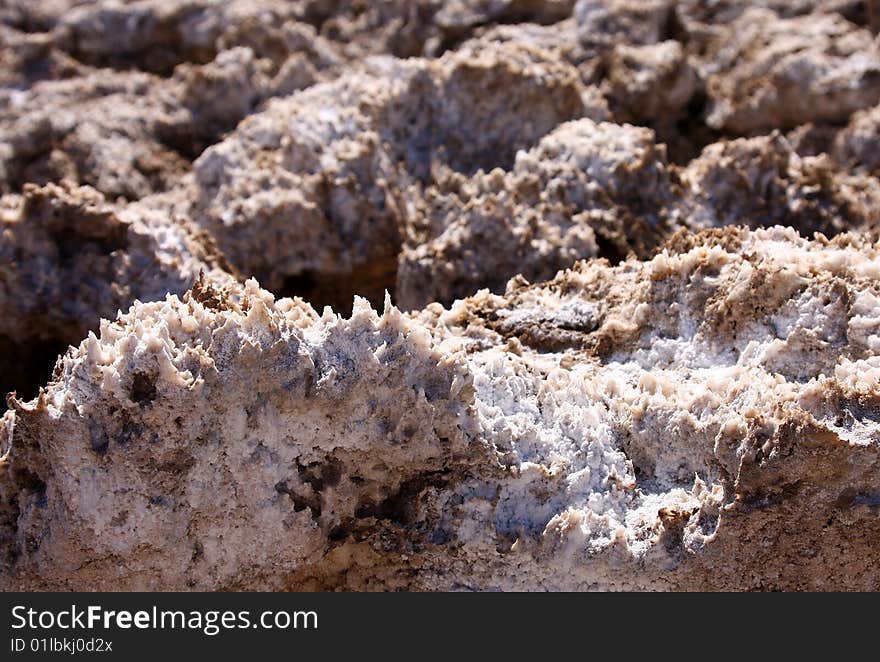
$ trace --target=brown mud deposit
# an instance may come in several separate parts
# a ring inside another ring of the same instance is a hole
[[[0,4],[0,385],[10,406],[0,420],[0,589],[805,590],[880,589],[880,2],[869,0],[742,1],[606,0],[396,1],[48,0]]]

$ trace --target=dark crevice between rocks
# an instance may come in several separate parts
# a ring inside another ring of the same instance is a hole
[[[849,0],[848,2],[838,3],[834,9],[846,19],[851,22],[862,27],[869,29],[873,34],[877,34],[880,29],[880,5],[874,0]]]
[[[189,164],[196,160],[207,148],[223,140],[229,132],[235,128],[240,120],[257,110],[259,103],[255,101],[243,116],[221,120],[213,118],[208,119],[194,116],[190,122],[170,123],[161,125],[157,128],[156,139],[160,145]]]
[[[56,339],[34,340],[23,343],[14,341],[6,336],[0,334],[0,393],[4,394],[15,391],[20,400],[29,400],[37,396],[40,388],[52,380],[53,370],[60,355],[64,354],[68,347],[67,343]]]
[[[59,162],[52,158],[53,146],[51,143],[42,145],[31,152],[15,154],[8,163],[9,176],[0,184],[0,193],[22,193],[26,184],[33,184],[41,186],[51,183],[56,183],[72,175],[79,180],[79,173],[66,171],[66,166],[73,164],[69,162]]]
[[[366,298],[374,308],[380,311],[383,309],[386,289],[394,301],[394,293],[397,274],[397,262],[396,258],[376,260],[353,270],[330,273],[308,270],[286,277],[281,286],[274,294],[279,297],[299,297],[311,304],[316,311],[321,313],[325,306],[330,306],[335,313],[348,317],[352,314],[354,295]]]
[[[25,7],[17,6],[11,2],[6,1],[0,4],[0,23],[8,27],[27,34],[50,33],[57,23],[57,19],[49,15],[39,15],[38,13],[26,11]]]
[[[669,162],[676,165],[685,166],[700,155],[705,147],[726,138],[732,139],[736,136],[725,136],[721,132],[711,128],[705,122],[707,111],[708,97],[704,90],[698,90],[692,97],[680,117],[672,121],[653,122],[646,125],[655,131],[656,142],[666,144]]]
[[[595,232],[595,239],[598,250],[597,257],[606,259],[613,265],[619,264],[625,260],[629,252],[626,247],[620,245],[620,243],[615,241],[601,232]]]

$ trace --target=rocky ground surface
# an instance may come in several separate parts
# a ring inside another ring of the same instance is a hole
[[[379,0],[134,0],[2,0],[0,21],[0,390],[10,393],[0,424],[0,589],[689,590],[880,590],[880,17],[876,0]]]

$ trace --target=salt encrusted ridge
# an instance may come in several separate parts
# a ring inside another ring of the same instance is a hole
[[[449,588],[462,583],[503,588],[660,588],[673,577],[679,587],[749,587],[751,579],[711,568],[715,551],[785,515],[788,498],[803,508],[834,512],[843,498],[852,501],[845,527],[829,524],[840,543],[868,556],[879,429],[868,408],[880,398],[876,352],[880,338],[879,244],[844,234],[833,241],[804,239],[788,228],[727,231],[666,249],[649,261],[581,263],[546,284],[511,283],[505,296],[482,292],[447,309],[434,305],[408,316],[387,302],[381,315],[359,298],[349,319],[317,312],[299,299],[276,299],[251,279],[237,291],[222,291],[203,280],[186,297],[136,305],[64,357],[56,380],[30,404],[13,399],[4,423],[10,447],[3,461],[5,502],[13,492],[19,505],[7,579],[28,587],[271,588],[310,586]],[[800,572],[787,569],[762,548],[751,548],[741,563],[784,586],[798,585]],[[822,347],[828,365],[803,361],[814,347]],[[789,547],[807,543],[811,531],[789,534]]]

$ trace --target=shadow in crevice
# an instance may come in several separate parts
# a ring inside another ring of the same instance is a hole
[[[52,378],[54,367],[60,355],[67,350],[68,344],[59,340],[36,340],[23,343],[14,341],[8,337],[0,335],[0,394],[4,395],[14,391],[19,399],[29,400],[38,395],[39,388],[46,385]]]
[[[380,311],[383,309],[386,289],[394,300],[397,271],[397,262],[396,258],[376,260],[349,271],[331,273],[307,270],[288,276],[275,294],[279,297],[299,297],[311,304],[318,313],[322,312],[325,306],[330,306],[335,313],[347,317],[352,314],[354,295],[366,298],[374,308]]]

